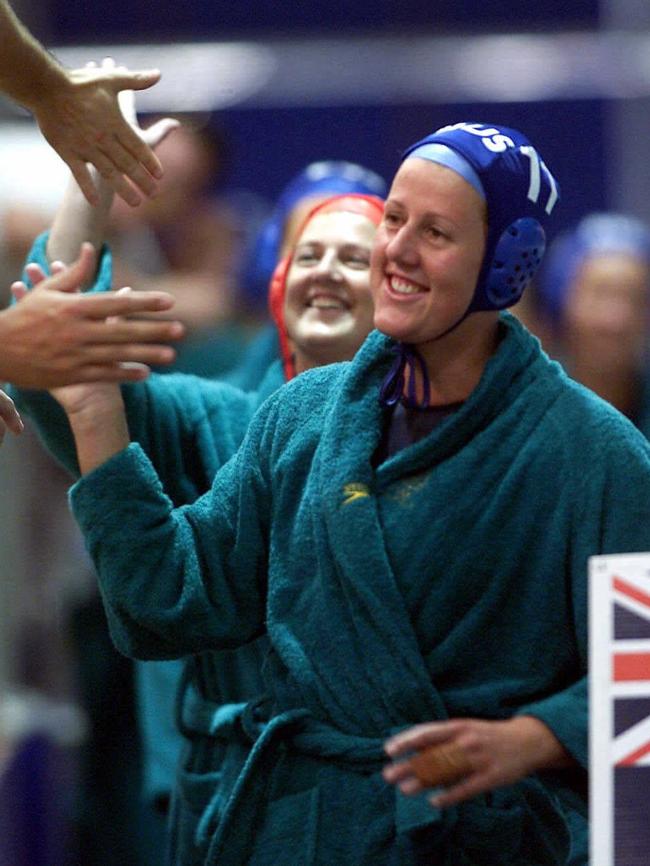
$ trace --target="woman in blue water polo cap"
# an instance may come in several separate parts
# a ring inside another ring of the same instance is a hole
[[[258,411],[239,452],[217,475],[211,491],[190,507],[174,509],[142,449],[112,420],[70,415],[84,478],[71,490],[72,505],[98,569],[113,638],[123,652],[145,659],[244,645],[264,633],[269,637],[262,696],[210,721],[223,732],[224,764],[231,775],[231,795],[213,807],[209,864],[356,866],[586,864],[587,689],[586,576],[589,555],[650,549],[650,461],[647,443],[624,418],[571,380],[543,354],[537,341],[504,309],[517,301],[544,254],[544,227],[558,200],[558,185],[531,142],[514,129],[464,122],[437,131],[408,149],[393,182],[373,250],[372,275],[376,328],[352,361],[305,372],[271,397]]]

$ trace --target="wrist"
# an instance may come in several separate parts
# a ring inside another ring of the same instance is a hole
[[[87,406],[68,413],[70,423],[75,441],[80,472],[85,475],[104,463],[123,450],[129,445],[130,439],[124,408],[108,403],[100,407]]]
[[[530,772],[546,769],[558,769],[574,765],[574,760],[550,728],[542,721],[534,716],[520,715],[511,719],[506,723],[515,731],[521,754],[530,756],[531,760]]]
[[[124,404],[119,386],[109,386],[100,394],[90,394],[75,402],[61,400],[73,431],[83,434],[93,434],[109,428],[115,424],[117,420],[124,418]],[[113,393],[105,393],[109,390]]]
[[[25,78],[25,90],[18,98],[21,103],[36,116],[41,109],[52,111],[54,103],[58,104],[61,99],[71,88],[72,84],[65,69],[53,57],[43,50],[43,56],[42,63],[32,70],[31,75]]]

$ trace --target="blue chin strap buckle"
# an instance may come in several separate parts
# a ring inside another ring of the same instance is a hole
[[[525,288],[534,277],[541,263],[546,245],[545,233],[540,223],[532,217],[522,217],[510,224],[502,234],[496,245],[490,269],[485,279],[483,292],[476,299],[473,309],[490,309],[499,310],[515,304],[521,297]]]

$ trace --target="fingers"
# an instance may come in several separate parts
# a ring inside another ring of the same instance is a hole
[[[100,145],[96,146],[89,157],[102,177],[118,196],[131,206],[135,207],[143,200],[133,186],[128,182],[126,178],[117,168],[114,159],[116,153],[121,154],[123,148],[115,148],[116,141],[112,134],[103,138]],[[125,127],[129,125],[124,121]],[[154,189],[153,181],[150,179]]]
[[[147,89],[157,83],[161,77],[161,72],[157,69],[150,69],[152,70],[122,71],[117,71],[113,77],[116,88],[120,90],[142,90]]]
[[[477,772],[464,779],[459,783],[441,792],[432,795],[429,800],[433,805],[439,808],[446,808],[467,800],[494,788],[494,780],[491,774],[485,773]]]
[[[136,111],[135,98],[135,94],[133,90],[120,90],[117,95],[118,104],[121,114],[125,119],[135,130],[139,129]]]
[[[172,131],[180,126],[179,122],[172,118],[164,118],[154,123],[151,127],[141,131],[143,138],[150,147],[154,148],[158,146]]]
[[[37,263],[30,262],[25,267],[25,272],[32,285],[35,286],[47,278],[47,275],[43,268]]]
[[[454,786],[440,795],[445,797],[452,791],[462,799],[465,784],[476,776],[476,770],[464,742],[459,735],[463,732],[463,722],[456,720],[428,723],[415,726],[386,741],[385,750],[395,761],[384,768],[383,775],[387,782],[397,785],[403,794],[410,796],[427,789]],[[434,805],[439,805],[437,798]]]
[[[48,275],[38,263],[32,262],[25,265],[25,272],[32,286],[35,287],[48,278]],[[13,282],[10,287],[11,294],[15,301],[20,301],[30,292],[26,284],[23,280]],[[61,262],[52,262],[51,269],[52,275],[61,274],[67,267]]]
[[[126,177],[148,196],[152,195],[157,189],[156,181],[142,163],[142,158],[148,150],[148,146],[144,144],[138,135],[132,129],[124,129],[110,138],[105,139],[102,143],[102,150],[114,167]],[[139,149],[142,144],[145,150]]]
[[[42,267],[42,266],[35,262],[30,262],[25,267],[25,272],[32,286],[35,287],[49,276]],[[54,276],[61,273],[66,269],[66,265],[60,261],[55,261],[50,264],[51,275]],[[12,292],[15,286],[17,289],[24,288],[27,292],[27,285],[22,281],[16,281],[12,286]]]
[[[176,323],[145,320],[126,320],[117,316],[113,321],[108,322],[91,320],[84,322],[82,331],[84,350],[89,350],[92,346],[97,354],[92,357],[102,361],[113,359],[118,360],[141,360],[147,363],[167,363],[174,358],[174,350],[167,344],[177,338]],[[155,360],[149,353],[146,357],[141,357],[143,344],[161,344],[157,346],[150,346],[150,350],[156,350]],[[157,360],[164,348],[162,361]],[[115,347],[120,345],[119,350]]]
[[[137,206],[142,200],[138,190],[150,197],[156,190],[156,179],[162,177],[163,171],[159,160],[148,144],[139,134],[132,91],[145,89],[155,84],[160,78],[160,71],[156,69],[133,71],[115,65],[113,58],[104,58],[99,70],[92,64],[84,70],[76,70],[70,73],[80,80],[91,84],[94,89],[91,93],[112,92],[118,103],[104,108],[106,123],[96,128],[96,133],[89,146],[76,154],[84,160],[70,160],[69,165],[84,195],[94,205],[98,198],[85,162],[92,162],[106,182],[128,205]],[[158,133],[157,143],[167,135],[172,127],[164,126]]]
[[[448,786],[466,777],[473,770],[473,766],[464,748],[453,742],[444,742],[438,745],[430,746],[417,752],[404,762],[423,787],[429,787]]]
[[[76,182],[87,201],[93,206],[97,206],[100,200],[99,194],[92,178],[91,174],[85,161],[78,157],[68,156],[66,162]]]
[[[53,275],[48,279],[46,287],[52,290],[70,293],[77,292],[85,283],[90,282],[94,273],[95,261],[95,251],[93,245],[85,241],[81,246],[78,258],[68,267],[56,261],[52,265]]]
[[[162,166],[158,158],[132,127],[125,124],[120,131],[118,138],[119,143],[133,158],[142,169],[149,175],[149,179],[154,178],[158,179],[162,177],[163,171]],[[112,77],[114,89],[122,91],[131,91],[147,89],[159,81],[162,74],[157,70],[130,71],[121,69],[114,72]],[[143,191],[148,192],[148,188],[142,187],[137,177],[133,176],[130,171],[125,171],[131,180],[139,186]],[[133,106],[132,117],[126,116],[132,124],[135,120],[135,110]],[[156,189],[154,184],[152,192]]]
[[[85,317],[101,320],[111,317],[125,317],[143,313],[164,311],[170,309],[173,305],[175,300],[172,295],[163,292],[131,291],[126,294],[112,292],[82,295],[75,299],[78,310],[82,310]],[[160,327],[165,339],[178,339],[184,334],[183,326],[178,322],[161,321],[145,323],[151,327]],[[143,323],[130,322],[131,326]]]
[[[23,431],[24,427],[23,423],[13,401],[4,391],[0,390],[0,427],[3,423],[11,432],[17,435]]]
[[[105,382],[114,383],[140,381],[147,378],[152,370],[144,363],[115,361],[107,364],[90,364],[75,372],[74,384]]]
[[[391,757],[396,757],[403,754],[445,741],[458,732],[459,725],[452,721],[445,722],[434,722],[417,725],[392,737],[385,742],[384,747],[387,754]]]
[[[26,284],[22,281],[16,281],[10,285],[10,290],[11,294],[15,301],[18,302],[23,299],[28,292]]]

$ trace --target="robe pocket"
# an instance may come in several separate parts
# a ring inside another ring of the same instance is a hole
[[[498,789],[485,797],[458,806],[458,819],[453,832],[453,841],[466,859],[458,859],[459,863],[470,863],[474,866],[493,866],[498,863],[502,866],[543,866],[568,863],[571,844],[569,829],[559,802],[537,779],[529,778],[513,786]]]
[[[292,794],[270,802],[265,810],[263,822],[257,831],[251,827],[253,855],[248,862],[248,866],[282,866],[289,863],[293,866],[315,866],[318,846],[320,797],[318,787]]]
[[[175,866],[203,866],[212,835],[218,823],[224,804],[222,790],[222,771],[199,773],[180,771],[177,777],[177,783],[173,795],[170,834],[171,863]]]

